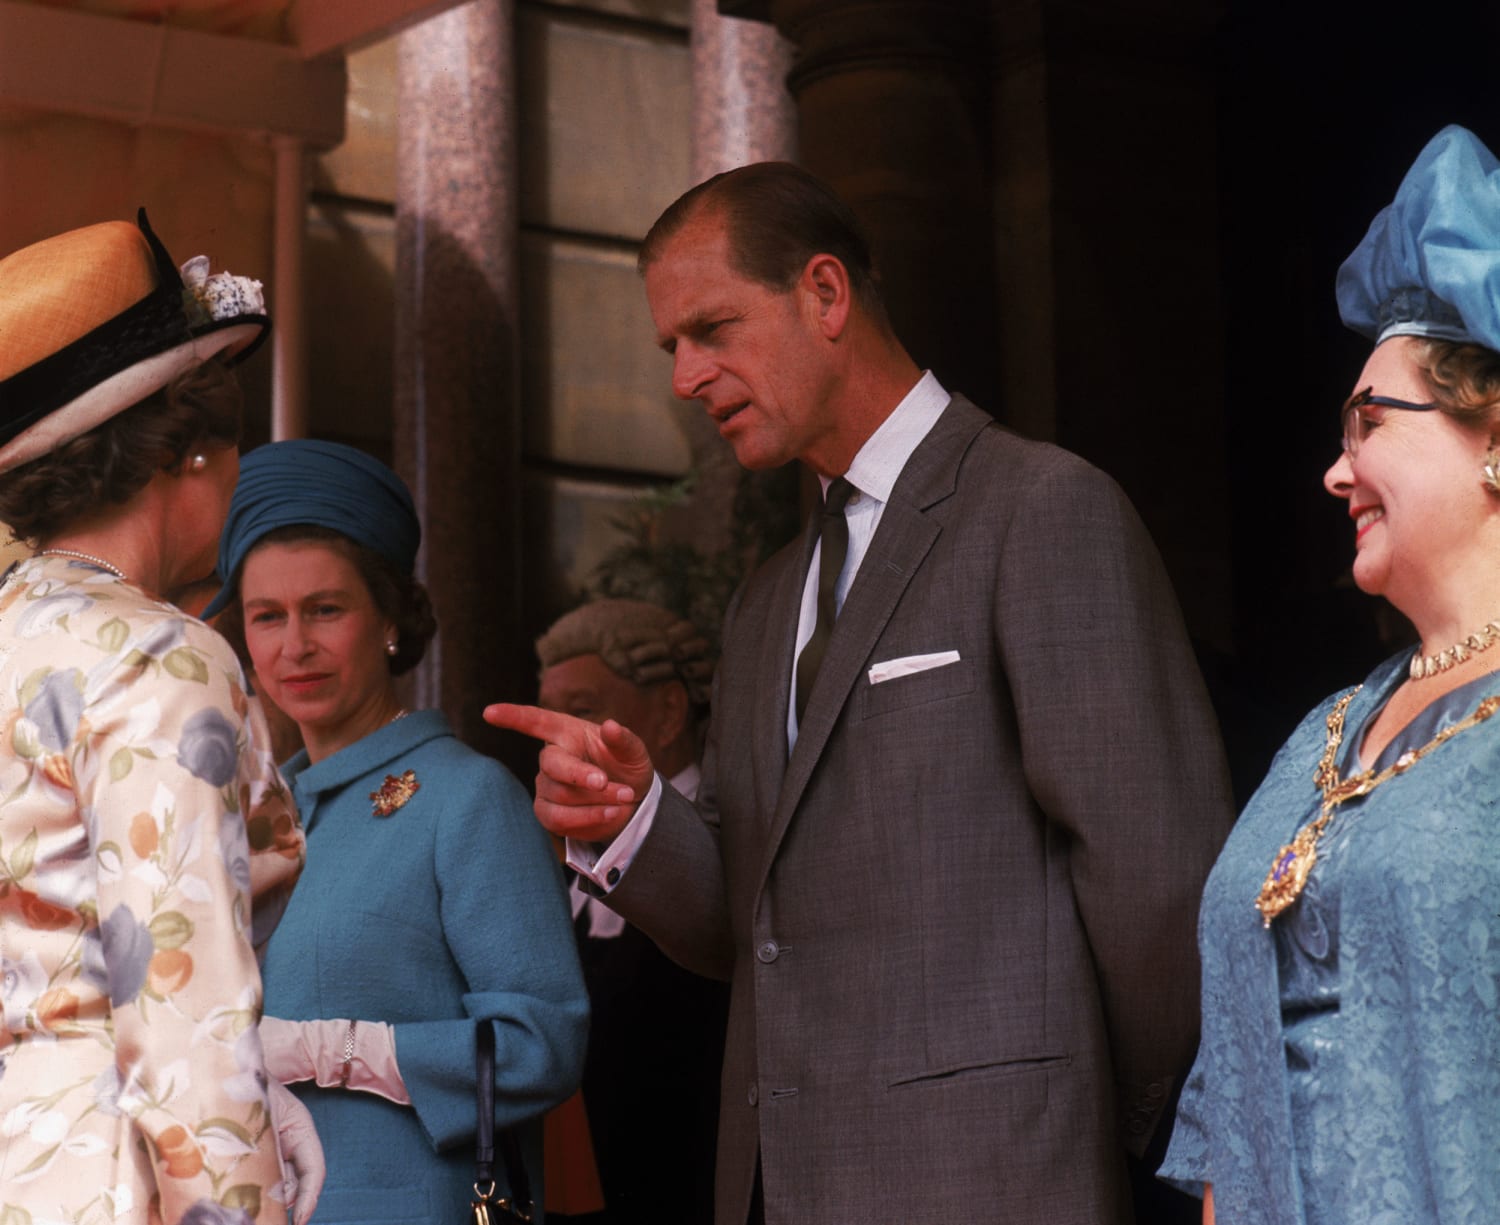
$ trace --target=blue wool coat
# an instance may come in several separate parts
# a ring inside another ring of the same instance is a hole
[[[1343,803],[1319,847],[1319,860],[1302,898],[1274,922],[1292,931],[1267,930],[1252,904],[1279,848],[1320,811],[1313,773],[1325,744],[1333,696],[1310,714],[1285,745],[1234,829],[1206,886],[1198,934],[1203,963],[1202,1039],[1161,1176],[1193,1190],[1213,1184],[1217,1219],[1229,1225],[1490,1225],[1500,1219],[1500,789],[1500,715],[1464,731],[1364,797]],[[1407,654],[1377,668],[1346,710],[1346,763],[1365,728],[1406,674]],[[1500,693],[1498,675],[1456,694],[1434,727],[1412,725],[1412,748],[1471,712],[1485,695]],[[1322,980],[1319,1008],[1286,1026],[1282,1008],[1306,999],[1307,969],[1316,960]],[[1285,954],[1289,934],[1302,943],[1292,963]]]
[[[394,1026],[397,1060],[413,1104],[403,1108],[372,1094],[294,1085],[311,1112],[327,1157],[327,1182],[313,1220],[319,1223],[457,1220],[472,1199],[475,1017],[496,1021],[496,1126],[523,1122],[532,1192],[542,1198],[540,1114],[571,1094],[579,1083],[586,1044],[588,1010],[560,870],[522,787],[503,767],[457,742],[441,713],[417,711],[314,765],[301,753],[283,767],[308,834],[307,866],[265,954],[266,1013],[292,1020],[339,1018],[386,1022]],[[371,793],[410,769],[420,789],[388,816],[375,815]]]

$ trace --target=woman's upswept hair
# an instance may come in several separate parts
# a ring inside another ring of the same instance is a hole
[[[189,454],[199,448],[236,446],[241,436],[243,396],[235,376],[216,360],[209,360],[180,375],[158,391],[78,437],[0,477],[0,519],[16,537],[35,547],[102,509],[124,504],[144,488],[158,470],[178,471]]]

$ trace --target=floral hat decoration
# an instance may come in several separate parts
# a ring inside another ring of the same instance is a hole
[[[178,269],[149,225],[143,208],[135,226],[120,220],[84,227],[38,242],[0,260],[0,473],[11,470],[84,433],[164,387],[178,375],[217,354],[232,362],[243,359],[260,343],[269,327],[260,281],[224,273],[209,275],[207,257],[198,256]]]

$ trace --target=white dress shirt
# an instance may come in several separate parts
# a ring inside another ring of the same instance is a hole
[[[582,912],[588,913],[588,936],[597,939],[616,938],[622,934],[627,922],[595,897],[582,889],[579,879],[576,875],[570,884],[569,892],[571,913],[575,923]],[[668,780],[679,793],[689,800],[695,799],[701,780],[700,768],[696,763],[692,763]],[[570,840],[569,847],[569,863],[572,863],[572,844]]]
[[[835,589],[835,608],[840,611],[876,531],[895,483],[908,460],[942,414],[951,397],[928,370],[859,449],[844,476],[855,490],[845,508],[849,537],[847,554]],[[630,823],[606,846],[567,839],[567,863],[606,891],[618,883],[650,829],[660,799],[662,780],[656,775]],[[815,543],[800,607],[793,665],[815,629],[821,540]],[[788,748],[795,746],[798,728],[795,706],[795,675],[787,715]],[[819,475],[825,496],[832,479]]]

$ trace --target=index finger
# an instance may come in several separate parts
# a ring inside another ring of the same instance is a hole
[[[497,703],[486,707],[483,712],[484,719],[492,725],[514,731],[551,744],[566,745],[576,741],[581,720],[568,715],[538,707],[507,703]]]

